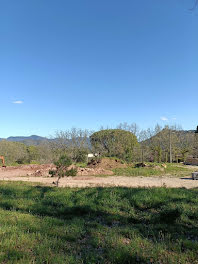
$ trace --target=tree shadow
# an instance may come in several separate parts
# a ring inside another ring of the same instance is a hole
[[[183,177],[179,179],[184,180],[193,180],[191,176],[190,178]]]
[[[181,241],[188,236],[197,241],[198,228],[196,221],[191,222],[197,218],[197,213],[186,215],[191,220],[189,224],[181,221],[183,212],[180,208],[181,205],[186,204],[194,206],[198,203],[193,199],[197,197],[197,191],[181,189],[181,192],[187,192],[191,194],[191,198],[180,196],[181,197],[168,196],[162,201],[156,201],[151,204],[147,201],[143,200],[140,206],[137,202],[137,197],[141,198],[148,189],[109,188],[104,189],[100,187],[92,189],[74,189],[67,200],[64,196],[64,189],[60,189],[49,187],[44,187],[38,186],[26,188],[24,191],[20,190],[20,198],[28,199],[35,198],[34,203],[25,208],[17,204],[18,192],[12,188],[6,190],[0,186],[0,193],[10,198],[6,201],[0,200],[0,206],[2,209],[12,211],[13,209],[22,213],[30,214],[40,217],[49,217],[63,222],[54,222],[53,226],[56,228],[61,224],[73,225],[77,227],[80,220],[81,222],[83,231],[79,236],[75,237],[68,234],[59,234],[60,238],[66,242],[80,243],[81,246],[80,253],[85,262],[82,263],[95,263],[90,261],[92,253],[100,259],[101,255],[111,263],[147,263],[148,259],[140,255],[131,253],[128,246],[125,247],[117,258],[117,260],[111,260],[108,250],[113,248],[113,242],[102,246],[94,242],[95,239],[93,229],[101,231],[108,230],[109,234],[113,231],[121,235],[123,230],[127,229],[129,233],[135,230],[138,235],[144,240],[148,240],[152,243],[165,243],[161,241],[159,233],[162,232],[170,237],[171,241]],[[115,195],[122,201],[124,198],[130,200],[130,206],[134,209],[134,213],[123,213],[121,209],[112,213],[111,206],[107,207],[103,206],[111,197],[111,195]],[[43,230],[42,232],[50,238],[55,236],[50,231]],[[176,204],[176,208],[169,208],[169,204]],[[98,251],[98,247],[102,248],[102,253]],[[81,243],[86,237],[86,243]],[[70,197],[73,202],[68,202]],[[183,246],[183,251],[188,250]],[[87,245],[90,251],[87,252]],[[101,261],[97,263],[106,263]],[[150,193],[153,189],[149,189]]]

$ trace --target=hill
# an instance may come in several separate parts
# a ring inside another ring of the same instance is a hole
[[[169,160],[170,154],[170,149],[171,149],[173,161],[174,160],[180,159],[185,160],[185,157],[194,155],[195,147],[195,131],[193,130],[171,130],[166,128],[153,135],[149,138],[141,142],[141,144],[147,151],[147,155],[146,155],[149,160],[153,160],[153,159],[157,161],[160,160],[164,161]]]
[[[159,132],[155,134],[150,136],[151,137],[147,139],[141,142],[141,143],[145,145],[149,145],[153,143],[154,142],[156,143],[157,141],[161,143],[164,141],[170,140],[170,137],[174,142],[176,139],[177,143],[178,141],[183,144],[186,143],[188,143],[193,144],[195,136],[195,130],[172,130],[164,128]]]
[[[26,145],[38,145],[44,142],[50,141],[54,139],[48,139],[48,138],[35,135],[30,135],[32,136],[26,136],[28,137],[22,136],[11,136],[7,138],[0,138],[0,141],[5,140],[13,142],[17,142],[24,143]]]
[[[19,142],[24,144],[28,146],[32,145],[37,146],[46,142],[50,142],[57,141],[58,143],[59,139],[58,138],[54,138],[50,139],[45,137],[43,137],[36,135],[32,135],[30,136],[26,136],[28,137],[22,136],[13,136],[6,138],[0,138],[0,141],[4,140],[12,142]],[[83,138],[81,137],[77,137],[76,139],[77,143],[79,140],[79,145],[83,140]],[[90,139],[88,137],[86,140],[86,144],[90,147],[91,147]],[[63,139],[60,141],[67,143],[69,143],[73,141],[71,140]]]

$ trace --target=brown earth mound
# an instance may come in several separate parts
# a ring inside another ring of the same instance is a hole
[[[110,170],[107,170],[103,168],[98,167],[92,168],[88,167],[84,168],[77,167],[76,165],[72,165],[67,169],[77,169],[77,176],[88,176],[105,175],[111,175],[115,174]]]
[[[113,171],[104,169],[102,168],[79,168],[77,169],[78,173],[77,171],[77,176],[87,176],[91,175],[89,176],[102,175],[112,175],[114,174]]]
[[[55,168],[56,167],[52,164],[43,164],[41,165],[27,165],[13,166],[9,166],[5,168],[1,167],[0,168],[0,177],[21,176],[33,176],[37,177],[44,176],[44,177],[49,175],[49,170],[51,170]]]
[[[92,161],[89,163],[87,168],[81,168],[77,167],[74,165],[70,166],[70,170],[72,167],[77,169],[77,176],[86,176],[107,175],[113,175],[112,169],[119,168],[124,168],[128,166],[126,164],[122,164],[119,160],[107,158],[104,158],[98,161]],[[13,166],[9,166],[6,168],[0,167],[0,177],[6,177],[23,176],[23,177],[27,176],[38,177],[46,177],[50,176],[49,174],[49,170],[51,170],[55,169],[55,165],[51,164],[44,164],[40,165],[27,165]]]
[[[99,160],[91,160],[88,164],[88,168],[94,168],[94,169],[98,168],[106,170],[111,170],[117,168],[125,168],[128,166],[125,164],[121,163],[121,161],[117,159],[105,158],[103,158]]]

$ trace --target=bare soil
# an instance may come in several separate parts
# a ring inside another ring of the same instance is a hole
[[[31,176],[38,177],[42,176],[44,177],[49,176],[49,170],[53,169],[56,167],[52,164],[43,164],[41,165],[25,165],[15,166],[11,166],[4,168],[5,167],[0,167],[0,178],[5,177],[26,176]]]
[[[138,177],[115,176],[101,177],[97,177],[93,175],[79,175],[75,177],[66,177],[61,179],[59,186],[62,187],[113,187],[117,186],[126,187],[159,187],[163,186],[177,188],[182,188],[180,187],[189,188],[198,188],[198,181],[192,180],[189,172],[189,177],[183,178],[174,177],[168,176]],[[54,165],[50,164],[46,164],[42,165],[25,165],[14,167],[0,168],[0,180],[9,181],[20,181],[35,182],[53,186],[53,182],[57,179],[49,177],[48,170],[54,168]],[[92,173],[91,169],[88,173]]]
[[[93,169],[101,168],[107,170],[109,170],[117,168],[126,168],[127,166],[126,164],[122,163],[119,159],[103,158],[102,159],[97,161],[98,160],[92,160],[88,165],[89,168],[95,168]]]

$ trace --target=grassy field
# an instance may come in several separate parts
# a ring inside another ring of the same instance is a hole
[[[198,263],[198,190],[157,188],[145,189],[109,188],[71,189],[45,187],[15,182],[16,183],[0,183],[0,263],[63,263],[76,264],[85,263],[90,264],[102,263],[106,264],[115,263],[159,263],[163,264],[180,263]]]
[[[113,170],[116,176],[153,176],[168,175],[181,177],[182,176],[190,176],[193,170],[183,165],[171,164],[166,164],[167,167],[165,168],[161,167],[161,164],[155,164],[153,163],[152,162],[151,167],[135,168],[134,166],[130,166],[126,168],[117,168]]]

